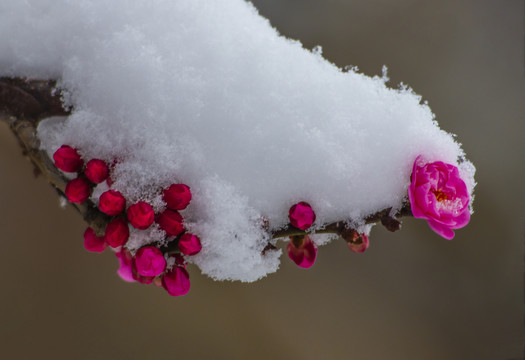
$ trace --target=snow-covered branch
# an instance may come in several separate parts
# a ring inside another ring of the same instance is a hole
[[[53,116],[63,116],[70,113],[62,107],[59,94],[55,92],[56,81],[50,81],[9,78],[0,78],[0,121],[7,123],[18,141],[22,152],[33,163],[35,175],[42,175],[56,189],[60,196],[65,197],[64,193],[68,180],[60,170],[56,168],[46,152],[41,149],[37,131],[38,124],[42,119]],[[71,204],[79,212],[85,221],[92,227],[103,233],[109,218],[103,214],[90,202],[79,204]]]
[[[22,151],[35,166],[35,173],[43,175],[61,196],[65,197],[65,189],[69,180],[54,164],[46,152],[40,149],[40,142],[37,136],[37,126],[42,119],[54,116],[66,116],[70,112],[62,108],[60,93],[56,88],[56,81],[48,80],[36,80],[12,78],[0,78],[0,120],[8,123],[13,133],[19,141]],[[70,204],[79,211],[83,218],[98,234],[102,235],[111,217],[101,212],[92,201],[87,201],[80,204],[76,203]],[[365,225],[379,222],[391,231],[399,230],[400,224],[397,218],[411,215],[410,206],[407,202],[393,215],[390,208],[371,214],[365,218]],[[276,239],[304,235],[312,232],[297,228],[289,224],[282,228],[271,230],[268,222],[265,226],[271,238]],[[350,219],[343,219],[339,221],[318,225],[317,234],[332,234],[341,235],[352,228],[348,226]],[[178,252],[175,241],[168,245],[168,252]]]
[[[386,67],[382,76],[366,76],[354,68],[345,71],[323,58],[321,46],[309,51],[298,42],[283,37],[245,0],[161,0],[152,4],[135,0],[93,1],[88,4],[61,0],[30,0],[6,2],[0,20],[0,43],[0,116],[9,123],[26,153],[43,175],[79,210],[91,227],[84,235],[86,248],[101,252],[110,245],[125,266],[136,263],[146,283],[161,275],[170,294],[180,294],[174,287],[184,265],[166,254],[177,248],[206,275],[218,280],[255,281],[278,269],[281,250],[271,251],[277,238],[292,237],[286,251],[300,267],[312,266],[318,247],[329,238],[313,233],[335,233],[346,239],[352,251],[361,252],[368,243],[370,223],[381,221],[390,231],[399,228],[397,217],[409,215],[427,220],[430,228],[449,240],[470,218],[475,170],[452,135],[440,129],[429,105],[406,85],[389,87]],[[55,82],[46,79],[55,79],[61,94],[54,92]],[[164,266],[140,268],[154,262]]]

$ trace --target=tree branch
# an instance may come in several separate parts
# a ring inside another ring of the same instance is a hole
[[[36,130],[40,121],[50,116],[67,116],[70,112],[62,107],[61,99],[56,88],[56,81],[0,78],[0,121],[6,122],[18,140],[24,154],[33,164],[35,168],[35,174],[42,174],[62,197],[64,193],[68,180],[61,171],[56,168],[46,152],[40,150],[40,142],[36,134]],[[70,203],[80,213],[83,218],[99,235],[103,234],[106,226],[111,218],[98,210],[90,200],[80,204]],[[389,231],[397,231],[400,227],[400,222],[396,219],[399,217],[412,215],[409,204],[405,202],[402,207],[395,214],[391,215],[391,207],[370,215],[365,220],[366,224],[381,222]],[[355,230],[347,228],[347,221],[343,220],[327,224],[314,233],[330,233],[339,235],[344,238],[348,238],[348,232]],[[304,235],[311,232],[295,228],[290,224],[284,228],[270,232],[272,239]],[[176,241],[168,245],[168,252],[176,252]],[[273,246],[269,244],[266,250],[270,250]],[[269,229],[269,223],[264,226]]]
[[[65,197],[64,193],[68,180],[61,171],[56,168],[46,152],[41,150],[36,130],[40,121],[48,117],[69,115],[69,112],[62,107],[60,97],[55,93],[56,81],[32,80],[0,78],[0,120],[7,123],[17,139],[22,150],[23,155],[31,161],[34,167],[34,173],[43,175],[47,180],[57,191],[60,195]],[[82,204],[70,204],[80,213],[83,218],[97,233],[102,234],[108,221],[109,217],[99,211],[91,201],[87,201]]]

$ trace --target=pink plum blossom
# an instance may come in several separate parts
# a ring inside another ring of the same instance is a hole
[[[425,164],[419,155],[414,162],[410,185],[408,191],[411,208],[414,217],[428,220],[429,225],[434,232],[449,240],[455,236],[452,230],[464,227],[470,221],[469,200],[469,194],[465,182],[460,178],[458,169],[456,166],[439,161]]]
[[[317,252],[317,248],[308,235],[300,236],[290,237],[290,241],[287,247],[288,256],[300,267],[305,268],[310,268],[314,263],[316,258]]]

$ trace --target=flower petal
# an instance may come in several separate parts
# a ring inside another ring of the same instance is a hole
[[[428,220],[428,224],[433,231],[434,231],[439,235],[443,237],[448,240],[451,240],[454,236],[455,235],[453,231],[447,226],[431,220]]]

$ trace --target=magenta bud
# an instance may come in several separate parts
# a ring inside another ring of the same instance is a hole
[[[288,256],[300,267],[305,268],[310,268],[314,264],[317,254],[317,248],[308,235],[303,236],[291,237],[289,243],[287,247]]]
[[[104,237],[100,237],[96,235],[95,231],[92,228],[88,227],[85,232],[84,235],[84,246],[88,251],[101,253],[102,252],[106,249],[108,245]]]
[[[179,239],[178,247],[181,252],[182,253],[186,255],[195,255],[201,251],[202,250],[202,246],[199,237],[190,233],[185,233],[185,234],[181,236],[180,241]]]
[[[166,203],[168,208],[175,210],[182,210],[186,208],[190,202],[192,197],[190,189],[187,185],[183,184],[172,184],[169,188],[164,190],[163,195],[163,199]]]
[[[190,284],[189,275],[187,271],[183,268],[178,266],[174,266],[171,271],[164,274],[162,278],[162,284],[165,290],[172,296],[179,296],[184,295],[188,293],[190,289]]]
[[[289,211],[289,215],[290,223],[295,227],[304,230],[308,229],[312,225],[316,218],[315,212],[314,212],[309,204],[305,202],[300,202],[292,206]]]

